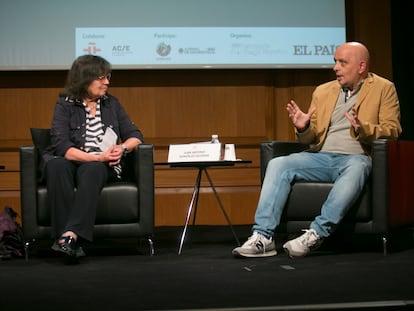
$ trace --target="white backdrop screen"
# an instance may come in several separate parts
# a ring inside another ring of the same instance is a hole
[[[93,54],[102,56],[112,63],[114,69],[170,68],[320,68],[332,66],[334,49],[346,40],[344,0],[119,0],[115,1],[99,0],[0,0],[0,70],[34,70],[67,69],[78,55]]]

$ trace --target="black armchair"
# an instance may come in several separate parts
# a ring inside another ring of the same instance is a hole
[[[154,255],[154,248],[152,240],[154,229],[154,177],[153,154],[153,144],[140,144],[136,150],[128,154],[124,171],[129,173],[128,181],[111,183],[105,186],[102,190],[94,228],[94,235],[95,239],[104,238],[112,239],[117,238],[146,238],[149,244],[150,255]],[[45,183],[40,181],[40,153],[50,142],[50,129],[30,129],[34,145],[20,147],[21,208],[22,228],[26,243],[26,257],[32,243],[39,240],[47,240],[52,238],[51,221],[51,211],[47,204],[47,192]]]
[[[380,139],[373,142],[372,147],[372,159],[373,163],[371,175],[361,196],[348,213],[338,229],[346,230],[346,232],[359,233],[376,234],[382,237],[384,255],[387,251],[387,236],[389,231],[393,225],[390,220],[391,213],[398,213],[399,206],[393,206],[392,211],[389,193],[389,145],[391,141],[384,139]],[[308,228],[310,223],[320,212],[321,207],[333,185],[332,183],[310,182],[295,182],[293,185],[287,201],[278,231],[289,233],[297,232],[304,228]],[[267,141],[260,144],[261,178],[262,183],[264,177],[268,161],[274,157],[282,156],[295,152],[301,152],[309,147],[298,142],[278,141]],[[413,222],[412,214],[405,222]]]

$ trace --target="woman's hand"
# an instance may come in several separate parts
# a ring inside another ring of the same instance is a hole
[[[107,161],[109,166],[113,166],[119,164],[123,155],[123,151],[121,146],[119,145],[114,145],[111,147],[107,149],[109,150],[106,151],[108,159],[108,161]]]
[[[109,166],[113,166],[119,164],[121,160],[123,153],[121,146],[117,145],[113,145],[105,151],[96,156],[98,157],[97,161],[108,163]]]

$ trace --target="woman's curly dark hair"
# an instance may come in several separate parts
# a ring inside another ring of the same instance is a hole
[[[94,55],[84,55],[78,57],[73,63],[68,73],[66,83],[64,89],[60,94],[60,96],[64,96],[76,100],[82,100],[85,98],[89,98],[88,88],[91,83],[99,77],[110,74],[112,69],[110,63],[102,57]]]

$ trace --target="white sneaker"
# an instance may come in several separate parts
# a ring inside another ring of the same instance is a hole
[[[242,246],[233,249],[232,254],[238,257],[264,257],[275,256],[277,253],[275,249],[275,244],[272,238],[268,239],[262,235],[256,232],[255,231]]]
[[[295,239],[289,241],[284,244],[283,247],[285,251],[291,258],[298,257],[302,257],[308,255],[311,251],[315,250],[320,247],[323,242],[323,238],[319,237],[319,236],[314,229],[310,229],[306,230],[302,230],[306,232]]]

